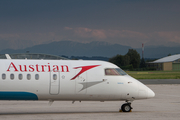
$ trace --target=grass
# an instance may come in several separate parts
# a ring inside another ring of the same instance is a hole
[[[133,77],[137,79],[180,79],[180,71],[126,71],[127,73],[128,74]]]

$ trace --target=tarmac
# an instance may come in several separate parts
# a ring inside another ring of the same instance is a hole
[[[154,98],[134,101],[132,104],[132,112],[127,113],[119,112],[119,109],[124,102],[123,101],[101,102],[97,102],[87,101],[89,102],[82,101],[81,103],[77,101],[73,104],[69,101],[56,101],[50,106],[47,101],[0,101],[0,120],[94,120],[92,119],[101,120],[130,120],[128,119],[137,120],[180,120],[180,84],[159,84],[152,83],[146,85],[153,90],[156,95]]]

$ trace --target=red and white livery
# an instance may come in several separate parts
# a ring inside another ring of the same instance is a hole
[[[60,101],[126,101],[126,103],[121,106],[121,110],[125,112],[132,111],[131,102],[135,100],[152,98],[156,95],[152,90],[137,80],[133,78],[127,74],[117,66],[111,63],[102,61],[96,61],[74,60],[38,60],[20,59],[22,60],[14,59],[0,59],[0,100],[35,100]]]

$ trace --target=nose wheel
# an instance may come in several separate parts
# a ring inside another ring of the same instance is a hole
[[[132,106],[131,108],[131,103],[126,103],[122,105],[121,108],[120,113],[121,111],[124,112],[131,112]]]

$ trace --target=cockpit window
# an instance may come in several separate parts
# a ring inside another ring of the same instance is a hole
[[[116,68],[116,72],[117,70],[119,74],[122,75],[126,75],[128,74],[121,69],[120,68]]]
[[[106,68],[105,71],[105,75],[114,75],[118,76],[119,75],[127,75],[122,69],[118,68]]]

